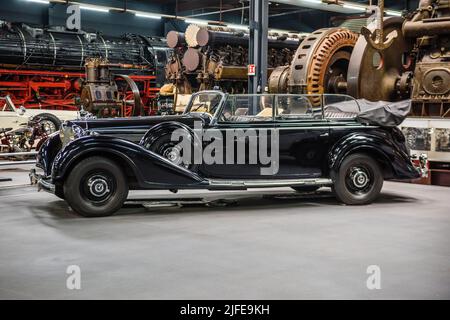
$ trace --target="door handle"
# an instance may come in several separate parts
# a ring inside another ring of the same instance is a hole
[[[319,136],[321,137],[329,137],[329,133],[327,132],[328,133],[324,133]]]

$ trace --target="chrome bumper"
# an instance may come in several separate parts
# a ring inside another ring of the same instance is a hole
[[[414,166],[421,176],[421,178],[428,178],[429,172],[429,163],[427,154],[421,154],[420,156],[414,155],[411,156],[412,161],[414,165]]]
[[[35,169],[31,169],[29,175],[31,185],[37,185],[39,191],[43,190],[52,193],[56,192],[55,191],[55,185],[50,182],[48,178],[44,177],[43,175],[37,174]]]

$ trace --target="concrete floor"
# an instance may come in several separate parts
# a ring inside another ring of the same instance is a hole
[[[93,219],[81,218],[71,212],[64,201],[28,186],[0,189],[0,298],[5,299],[83,299],[107,298],[144,299],[430,299],[450,299],[450,188],[386,182],[381,198],[371,206],[353,207],[339,205],[326,188],[322,197],[295,197],[289,188],[222,193],[184,192],[170,197],[204,196],[238,200],[236,205],[224,207],[143,208],[129,205],[113,217]],[[67,290],[66,285],[66,267],[77,264],[81,269],[81,290]],[[368,265],[378,265],[381,270],[381,290],[369,290],[366,286]],[[157,197],[169,194],[165,192],[137,192],[133,197]],[[18,178],[26,181],[24,170],[15,173]]]

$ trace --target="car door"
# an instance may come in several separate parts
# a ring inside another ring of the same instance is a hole
[[[204,176],[211,178],[216,178],[233,180],[240,179],[260,179],[273,178],[272,167],[277,166],[272,160],[271,146],[276,142],[272,140],[272,133],[275,128],[274,115],[272,107],[273,99],[273,95],[229,95],[217,117],[213,123],[210,129],[215,131],[214,136],[214,140],[219,140],[222,147],[223,159],[222,163],[203,163],[200,170]],[[208,150],[209,141],[203,144],[203,150]]]
[[[280,167],[277,178],[290,179],[317,178],[323,176],[327,166],[327,156],[330,142],[329,138],[330,132],[329,122],[323,116],[323,112],[321,107],[313,107],[315,101],[315,97],[303,95],[277,95],[275,99],[277,112],[275,117],[276,125],[279,130],[279,137],[280,143],[279,147]]]

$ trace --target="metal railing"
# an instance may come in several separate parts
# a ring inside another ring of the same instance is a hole
[[[36,156],[38,152],[34,151],[29,151],[31,152],[20,152],[4,153],[0,153],[0,158],[7,158],[21,156]],[[7,166],[16,165],[29,164],[33,164],[36,162],[34,158],[31,160],[9,161],[0,161],[0,167]]]

